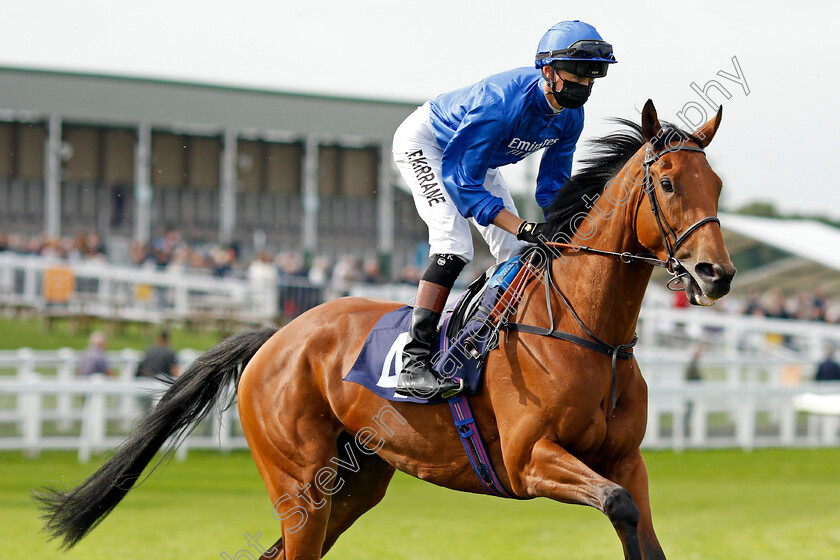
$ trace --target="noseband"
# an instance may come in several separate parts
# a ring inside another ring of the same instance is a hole
[[[698,152],[705,155],[705,151],[701,148],[682,144],[667,147],[658,153],[654,153],[652,143],[647,143],[643,165],[644,173],[643,188],[649,199],[652,212],[661,235],[667,256],[667,260],[652,264],[664,267],[674,276],[668,283],[668,288],[674,290],[682,289],[682,286],[675,287],[671,286],[676,282],[682,282],[682,278],[687,274],[686,269],[677,258],[676,254],[681,245],[698,229],[707,223],[720,223],[719,218],[715,216],[708,216],[699,220],[689,227],[679,237],[673,230],[663,214],[656,192],[654,179],[650,171],[651,166],[665,154],[680,151],[687,151]],[[638,217],[638,210],[641,203],[641,198],[634,217],[634,231],[636,231],[636,224]]]

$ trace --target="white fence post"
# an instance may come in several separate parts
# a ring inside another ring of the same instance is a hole
[[[41,450],[42,414],[42,397],[39,393],[30,392],[19,394],[18,398],[20,405],[20,410],[23,415],[22,424],[23,446],[28,457],[39,457]],[[27,384],[31,383],[34,384],[39,381],[39,375],[32,367],[27,367],[20,373],[19,378],[22,382]]]
[[[73,380],[75,376],[76,360],[76,354],[72,349],[64,347],[58,350],[57,355],[60,361],[57,368],[57,381],[62,382],[69,382]],[[72,403],[73,395],[66,393],[61,393],[57,395],[57,404],[58,428],[62,431],[68,431],[72,426]]]
[[[699,398],[694,398],[691,415],[691,444],[695,447],[702,447],[707,438],[707,409],[705,399]]]
[[[754,446],[755,431],[756,409],[755,399],[752,395],[748,395],[741,403],[735,415],[736,425],[736,438],[741,448],[746,451],[752,450]]]
[[[16,377],[19,381],[28,383],[35,380],[34,352],[29,348],[20,348],[16,354]],[[17,406],[18,429],[21,433],[25,433],[25,420],[27,413],[27,405],[31,405],[32,400],[27,400],[25,394],[19,394],[17,398]]]
[[[82,421],[78,460],[82,463],[89,462],[92,452],[100,452],[105,449],[106,419],[106,410],[105,393],[91,391],[85,398]],[[89,376],[87,381],[92,385],[102,384],[105,380],[105,375],[96,374]]]
[[[135,379],[138,365],[140,360],[138,351],[133,349],[124,349],[120,351],[120,365],[117,377],[122,381],[126,383],[130,383]],[[123,395],[120,399],[119,409],[121,413],[122,425],[123,429],[129,429],[132,419],[138,415],[138,408],[137,397],[133,395]]]
[[[780,444],[785,447],[794,445],[796,434],[796,425],[797,413],[791,401],[787,402],[782,404],[779,415],[780,431]]]

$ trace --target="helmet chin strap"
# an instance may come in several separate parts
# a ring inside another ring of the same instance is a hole
[[[553,75],[555,70],[552,68],[551,77],[545,77],[546,82],[550,85],[551,89],[551,94],[555,101],[559,105],[559,109],[555,107],[549,101],[549,105],[554,113],[557,114],[563,111],[566,108],[559,102],[558,97],[559,92],[557,91],[555,85],[557,81],[553,79]]]

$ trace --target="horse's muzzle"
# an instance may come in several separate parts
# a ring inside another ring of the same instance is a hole
[[[683,262],[682,264],[689,274],[689,279],[685,288],[688,299],[691,304],[704,306],[713,305],[716,300],[728,294],[730,290],[732,280],[736,272],[735,267],[730,263],[723,265],[707,262],[693,263]]]

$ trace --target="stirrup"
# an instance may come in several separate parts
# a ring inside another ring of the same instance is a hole
[[[465,386],[464,380],[460,378],[456,378],[458,382],[458,388],[447,391],[442,394],[440,398],[448,399],[458,394],[464,390]]]

